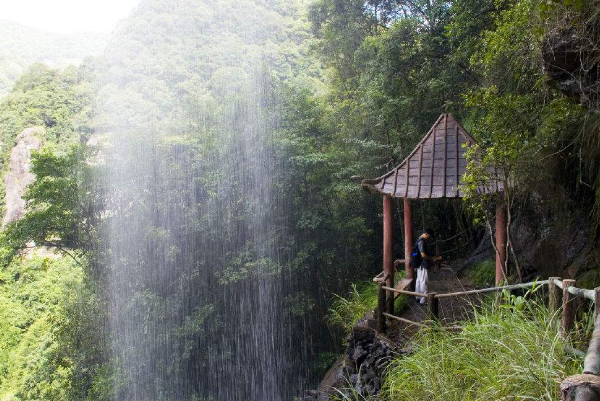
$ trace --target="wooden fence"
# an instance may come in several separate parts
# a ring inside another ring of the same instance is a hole
[[[551,316],[557,316],[560,312],[561,320],[559,328],[559,334],[563,339],[568,340],[569,334],[575,326],[576,313],[574,302],[575,298],[586,299],[594,303],[595,308],[594,319],[594,330],[586,353],[578,352],[574,348],[569,348],[572,352],[584,355],[584,368],[582,374],[567,378],[561,383],[562,401],[600,401],[600,287],[593,290],[577,288],[575,280],[552,277],[546,280],[514,285],[448,293],[430,293],[424,294],[404,289],[392,288],[385,285],[386,278],[381,274],[374,279],[378,285],[377,327],[379,332],[385,333],[388,320],[393,320],[420,327],[427,327],[433,323],[439,324],[439,299],[522,289],[544,286],[548,286],[549,310]],[[416,322],[394,315],[393,300],[398,294],[413,297],[423,297],[427,298],[428,320],[424,322]]]

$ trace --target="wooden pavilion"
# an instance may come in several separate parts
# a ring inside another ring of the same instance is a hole
[[[407,278],[411,280],[415,278],[413,269],[408,265],[414,239],[411,200],[423,199],[461,198],[465,195],[460,185],[461,178],[465,174],[468,162],[466,156],[468,147],[474,145],[475,141],[451,114],[442,114],[430,130],[407,158],[398,166],[386,174],[376,179],[367,179],[362,181],[363,188],[375,194],[383,195],[384,231],[383,260],[383,276],[387,278],[387,287],[394,287],[393,236],[393,198],[402,198],[404,202],[404,222],[405,262]],[[506,259],[506,224],[507,212],[505,207],[499,204],[496,213],[496,246],[498,250],[496,257],[496,284],[503,279],[503,269]],[[503,182],[496,178],[478,188],[481,193],[495,193],[503,190]],[[498,177],[497,171],[490,171],[490,177]]]

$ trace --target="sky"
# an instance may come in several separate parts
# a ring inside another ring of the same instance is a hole
[[[85,31],[112,32],[118,21],[126,17],[141,0],[0,0],[0,19],[16,22],[28,26],[59,33],[68,33]]]

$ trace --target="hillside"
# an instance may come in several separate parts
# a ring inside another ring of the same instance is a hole
[[[0,97],[5,96],[10,90],[12,86],[31,64],[38,62],[57,67],[63,67],[69,64],[79,64],[85,57],[101,55],[109,37],[109,33],[91,33],[57,34],[0,19]]]

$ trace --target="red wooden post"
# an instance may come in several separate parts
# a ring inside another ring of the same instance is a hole
[[[405,251],[405,263],[406,277],[409,279],[415,279],[414,270],[410,265],[410,257],[412,250],[414,240],[413,233],[412,206],[410,199],[404,198],[404,229]]]
[[[496,247],[498,252],[496,254],[496,267],[495,280],[497,287],[501,283],[504,277],[503,271],[506,265],[507,251],[506,247],[507,237],[507,210],[505,205],[498,203],[496,210]]]
[[[379,333],[385,334],[386,330],[386,319],[383,314],[386,310],[387,306],[386,305],[386,291],[382,289],[382,285],[381,281],[378,285],[378,295],[377,318],[377,329]]]
[[[388,196],[383,196],[383,229],[384,233],[383,237],[383,266],[384,276],[388,275],[387,286],[394,288],[394,276],[393,253],[393,212],[394,206],[392,197]],[[394,292],[388,291],[387,297],[388,313],[393,314]]]

